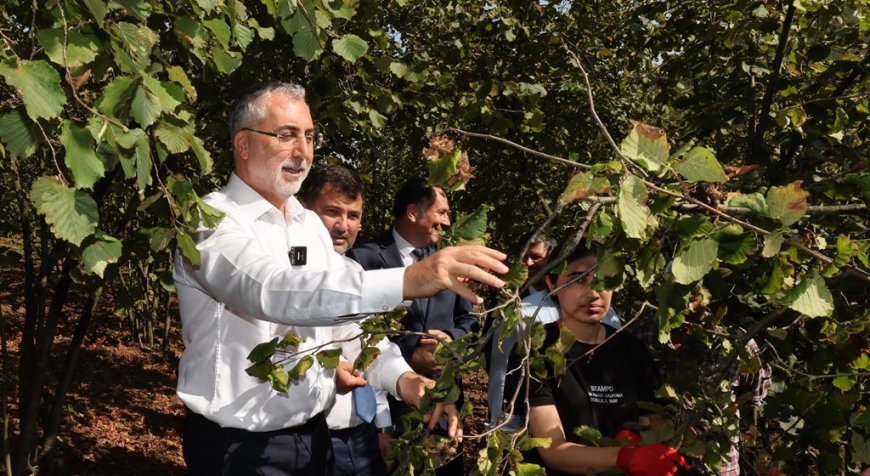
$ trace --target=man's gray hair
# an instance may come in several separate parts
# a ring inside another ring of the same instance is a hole
[[[231,146],[235,135],[241,128],[258,121],[264,117],[267,111],[266,107],[259,99],[277,92],[305,102],[305,89],[300,85],[278,81],[272,81],[256,85],[245,91],[233,104],[228,119],[228,128]]]

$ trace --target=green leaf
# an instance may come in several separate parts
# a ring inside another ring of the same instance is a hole
[[[84,248],[82,252],[82,258],[85,269],[103,278],[106,267],[110,264],[117,263],[122,253],[122,243],[117,239],[103,233],[97,232],[95,236],[95,240]]]
[[[865,464],[870,463],[870,437],[866,437],[858,432],[853,432],[850,442],[850,449],[852,453],[852,463],[863,463]]]
[[[279,340],[277,336],[270,341],[259,344],[253,348],[246,358],[250,361],[257,363],[270,360],[276,350]]]
[[[713,262],[716,260],[718,251],[718,241],[709,238],[692,242],[688,248],[682,252],[674,259],[671,271],[674,276],[677,283],[684,284],[690,284],[701,279],[705,275],[712,269]]]
[[[781,246],[784,241],[783,231],[779,230],[765,236],[763,242],[762,257],[769,258],[779,253]]]
[[[16,66],[14,59],[0,63],[0,73],[9,85],[15,88],[22,98],[28,115],[31,119],[36,120],[40,118],[51,119],[58,116],[66,102],[66,96],[61,86],[59,73],[47,62],[42,60],[34,61],[21,60]]]
[[[125,111],[137,89],[138,82],[135,78],[127,76],[121,76],[114,79],[106,86],[96,105],[97,110],[110,116],[117,117],[121,117],[121,113]]]
[[[492,208],[485,204],[481,204],[472,213],[460,216],[452,225],[445,234],[446,241],[456,245],[485,244],[487,237],[486,231],[488,226],[487,217],[487,211]]]
[[[213,18],[202,22],[203,25],[214,34],[215,38],[219,41],[222,47],[227,50],[230,49],[231,30],[228,24],[221,18]]]
[[[305,357],[301,358],[298,362],[288,373],[289,381],[292,382],[296,382],[304,378],[305,374],[313,365],[315,359],[310,355],[306,355]],[[286,389],[282,391],[286,392]],[[274,388],[274,381],[273,386]]]
[[[505,288],[512,290],[517,290],[524,284],[528,277],[528,267],[520,261],[511,266],[509,270],[502,278],[505,283]]]
[[[89,38],[84,36],[78,31],[74,29],[70,29],[67,33],[67,46],[66,57],[68,66],[80,66],[91,62],[96,58],[98,51],[97,45]],[[62,66],[64,65],[64,55],[63,50],[64,34],[62,29],[46,29],[38,31],[37,36],[39,42],[42,46],[51,61]]]
[[[621,153],[626,157],[638,163],[648,170],[653,171],[657,171],[667,160],[669,156],[669,148],[666,133],[661,129],[638,122],[635,122],[629,134],[620,146]]]
[[[117,142],[122,149],[122,153],[121,157],[123,165],[129,162],[130,166],[124,165],[125,175],[127,178],[136,177],[137,190],[144,191],[146,187],[152,183],[151,171],[153,165],[151,157],[151,146],[147,136],[142,129],[134,129],[118,137]]]
[[[100,27],[103,28],[104,19],[108,11],[106,4],[103,0],[82,0]]]
[[[363,39],[356,35],[352,34],[347,34],[342,37],[332,41],[332,48],[336,53],[350,63],[354,63],[360,58],[365,55],[368,50],[368,45]]]
[[[192,265],[197,266],[200,264],[200,254],[193,239],[187,233],[182,230],[176,230],[176,240],[180,249],[181,249],[183,256],[190,261]]]
[[[369,118],[373,126],[377,129],[381,129],[385,126],[387,118],[374,109],[370,109],[368,113]]]
[[[223,0],[196,0],[197,5],[201,8],[206,12],[210,12],[219,6],[223,5]]]
[[[829,316],[833,313],[834,307],[832,294],[828,289],[823,278],[814,274],[809,275],[805,275],[801,281],[783,298],[783,303],[790,308],[804,315],[811,317],[825,317]]]
[[[160,115],[161,109],[153,95],[141,84],[137,89],[131,105],[131,114],[136,121],[144,127],[148,127],[154,123]]]
[[[354,370],[363,371],[368,368],[372,361],[380,354],[380,350],[376,347],[370,346],[363,349],[358,357],[354,360],[353,366]]]
[[[188,140],[189,133],[183,129],[167,122],[162,121],[157,124],[154,130],[154,134],[166,148],[169,152],[174,154],[186,152],[190,148],[190,144]]]
[[[198,161],[202,175],[206,175],[211,172],[213,165],[213,161],[211,155],[205,148],[202,140],[198,137],[188,132],[187,140],[188,140],[191,148]]]
[[[278,344],[279,348],[285,349],[289,347],[297,347],[306,340],[298,335],[291,329],[287,331],[285,335]]]
[[[840,235],[837,240],[836,247],[836,255],[831,263],[827,265],[823,271],[823,276],[827,278],[833,277],[844,266],[849,263],[855,251],[852,246],[851,240],[846,235]]]
[[[151,75],[142,75],[142,83],[151,95],[151,100],[156,104],[162,112],[173,113],[175,110],[181,103],[171,92],[167,90],[164,84]],[[168,85],[172,86],[172,83],[165,83]]]
[[[49,176],[43,176],[35,181],[31,190],[30,197],[39,213],[45,216],[46,221],[50,226],[54,235],[77,246],[87,237],[95,233],[98,216],[97,204],[87,193],[67,187],[61,183],[57,177]]]
[[[546,472],[544,468],[536,464],[530,463],[519,463],[517,466],[517,476],[545,476]],[[548,440],[550,438],[545,438]]]
[[[3,143],[9,152],[21,158],[26,158],[32,155],[36,151],[38,146],[42,141],[42,136],[37,125],[27,117],[21,109],[16,109],[0,116],[0,139]]]
[[[398,62],[393,62],[389,64],[389,68],[392,74],[399,78],[403,78],[408,72],[408,67],[404,63]]]
[[[578,436],[590,444],[596,446],[600,446],[603,435],[598,429],[590,427],[586,425],[582,425],[573,430],[574,435]]]
[[[234,71],[241,65],[242,61],[241,54],[235,52],[223,50],[219,48],[215,48],[213,51],[213,59],[219,72],[226,74],[232,73]]]
[[[317,360],[321,367],[328,369],[334,369],[338,366],[340,358],[341,353],[341,349],[331,349],[318,352],[316,355]]]
[[[78,127],[72,121],[64,120],[61,141],[65,149],[64,160],[66,165],[72,172],[76,188],[83,189],[90,189],[105,173],[105,166],[95,152],[96,145],[89,131],[85,128]]]
[[[589,172],[581,172],[572,176],[568,184],[562,193],[559,198],[559,202],[565,205],[594,194],[606,193],[610,191],[610,183],[608,179],[604,177],[597,177]]]
[[[271,361],[265,360],[254,364],[246,368],[245,371],[248,375],[264,381],[270,380],[270,375],[274,367]]]
[[[767,203],[764,197],[761,193],[752,193],[750,194],[739,194],[731,197],[726,200],[725,205],[731,207],[742,207],[747,208],[759,214],[767,216],[768,214],[768,208]]]
[[[685,159],[674,165],[674,169],[689,182],[706,182],[723,183],[729,180],[722,167],[712,153],[707,149],[703,147],[694,147],[686,154]]]
[[[142,72],[149,66],[151,51],[158,39],[157,34],[145,25],[137,25],[127,22],[117,22],[109,29],[112,36],[112,46],[115,53],[115,59],[122,71],[132,74]]]
[[[248,46],[253,40],[255,35],[254,29],[248,27],[240,23],[235,23],[232,28],[235,41],[242,50],[245,50]]]
[[[645,289],[649,289],[655,280],[661,273],[665,266],[665,261],[664,256],[660,253],[656,247],[648,246],[640,250],[637,262],[635,264],[635,274],[640,285]]]
[[[294,54],[308,62],[318,58],[322,52],[321,43],[311,26],[304,26],[293,35],[293,48]]]
[[[779,220],[786,227],[787,227],[798,221],[806,212],[808,207],[807,200],[809,193],[801,188],[802,181],[796,181],[788,185],[771,187],[767,194],[766,201],[768,205],[769,213],[769,217]]]
[[[183,68],[176,66],[171,66],[166,70],[170,79],[181,85],[188,97],[193,103],[197,98],[197,92]]]
[[[647,187],[640,178],[630,174],[622,178],[617,200],[617,208],[620,220],[627,236],[631,238],[644,239],[646,227],[654,227],[658,224],[656,218],[650,214],[650,210],[646,205],[648,194]]]
[[[832,383],[834,387],[838,388],[843,392],[847,392],[853,388],[856,382],[855,379],[844,375],[840,375],[833,379]]]
[[[287,393],[289,389],[289,384],[291,380],[296,381],[300,380],[297,374],[290,375],[281,365],[273,365],[269,374],[268,379],[271,383],[273,389],[278,392]],[[298,365],[291,370],[291,373],[299,367],[305,359],[302,359]],[[310,358],[310,355],[305,357]]]

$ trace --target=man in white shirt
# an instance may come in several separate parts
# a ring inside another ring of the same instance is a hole
[[[236,168],[224,189],[204,197],[205,203],[224,212],[224,218],[214,230],[202,227],[193,234],[201,258],[195,264],[178,252],[174,269],[185,349],[180,362],[177,393],[189,410],[184,432],[184,456],[192,474],[331,474],[332,454],[324,412],[331,404],[337,389],[345,392],[366,382],[345,364],[334,371],[315,364],[285,394],[274,391],[270,385],[246,374],[247,356],[255,346],[291,331],[306,340],[298,346],[298,359],[333,341],[330,325],[345,322],[339,316],[388,311],[404,300],[427,296],[448,288],[475,300],[480,300],[459,278],[469,278],[498,288],[503,282],[480,268],[505,272],[502,253],[482,247],[450,248],[410,268],[367,272],[347,266],[345,259],[333,251],[329,235],[317,215],[304,209],[294,197],[311,166],[316,135],[302,87],[278,82],[262,85],[241,94],[228,118]],[[412,401],[416,396],[395,387],[402,373],[379,371],[370,382]],[[433,428],[443,407],[436,407],[428,421]]]

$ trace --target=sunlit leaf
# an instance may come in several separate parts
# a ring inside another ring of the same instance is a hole
[[[191,262],[192,265],[197,266],[200,264],[200,254],[193,239],[185,231],[178,230],[176,233],[176,238],[178,245],[181,250],[184,257]]]
[[[39,213],[45,216],[46,221],[50,226],[54,235],[77,246],[87,237],[95,232],[98,216],[97,205],[93,198],[85,192],[64,186],[57,177],[45,176],[35,180],[31,190],[30,197]]]
[[[589,196],[596,194],[606,193],[610,191],[610,182],[604,177],[597,177],[588,172],[581,172],[573,175],[567,186],[560,196],[559,201],[564,205]]]
[[[68,120],[63,122],[63,130],[61,136],[61,141],[65,148],[64,160],[67,166],[72,172],[76,188],[92,188],[95,182],[104,176],[105,170],[104,164],[96,154],[95,149],[96,145],[90,133],[87,129],[76,126],[73,122]]]
[[[41,118],[50,119],[58,116],[66,102],[66,96],[60,84],[60,76],[56,69],[44,60],[32,61],[20,60],[17,64],[13,58],[9,60],[0,62],[0,73],[8,84],[16,89],[24,102],[28,116],[35,121]]]
[[[303,362],[309,362],[304,358],[288,373],[285,368],[279,365],[272,365],[268,378],[274,390],[278,392],[287,393],[289,389],[289,383],[292,381],[298,381],[307,369],[307,367],[302,370]]]
[[[633,238],[644,239],[647,227],[655,227],[657,223],[656,217],[652,216],[650,210],[646,204],[648,196],[647,188],[641,179],[633,175],[627,175],[621,182],[618,195],[617,208],[621,222],[627,236]]]
[[[807,316],[812,317],[821,317],[830,316],[834,309],[833,298],[825,283],[824,278],[817,275],[812,274],[804,276],[801,280],[783,299],[783,303],[790,308]]]
[[[766,202],[768,205],[768,212],[770,217],[778,220],[786,227],[796,222],[805,215],[808,207],[807,200],[809,193],[801,188],[801,181],[796,181],[788,185],[771,187],[766,196]]]
[[[83,35],[78,31],[74,29],[68,29],[66,36],[67,47],[66,54],[66,64],[69,66],[80,66],[89,63],[95,59],[97,55],[98,49],[97,45],[89,38]],[[45,29],[38,32],[37,37],[39,42],[43,47],[50,60],[59,65],[64,65],[64,29]]]
[[[690,246],[679,254],[674,260],[671,269],[677,283],[684,284],[690,284],[701,279],[705,275],[712,269],[713,262],[716,260],[718,251],[718,241],[709,238],[691,242]]]
[[[122,112],[125,111],[137,89],[137,80],[132,77],[119,76],[112,80],[104,89],[97,103],[97,110],[110,116],[120,117]]]
[[[685,155],[684,159],[674,165],[674,169],[689,182],[706,182],[723,183],[729,180],[722,167],[712,153],[707,149],[703,147],[694,147]]]
[[[332,47],[334,51],[348,62],[353,63],[366,54],[368,50],[368,45],[363,39],[356,35],[352,34],[346,34],[340,38],[332,41]]]
[[[293,36],[293,52],[299,57],[307,61],[312,61],[321,55],[322,51],[322,47],[320,41],[310,25],[304,27],[299,29]]]
[[[328,369],[334,369],[338,366],[340,359],[341,349],[330,349],[318,352],[316,355],[317,360],[321,367]]]
[[[768,258],[773,256],[780,252],[781,246],[784,241],[783,231],[780,230],[772,233],[764,237],[762,255],[763,257]]]
[[[305,374],[313,365],[315,360],[313,356],[307,355],[298,361],[298,362],[287,374],[290,382],[296,382],[304,378]],[[287,391],[286,389],[280,390],[275,387],[275,383],[273,380],[273,387],[278,391]]]
[[[732,196],[726,200],[725,205],[731,207],[742,207],[747,208],[761,215],[768,215],[768,210],[767,203],[763,195],[759,193],[753,193],[749,194],[739,194]]]
[[[669,156],[669,145],[667,141],[666,133],[661,129],[638,122],[635,122],[628,136],[625,138],[620,146],[621,153],[626,157],[640,164],[650,171],[657,171],[667,160]]]
[[[116,22],[110,29],[112,36],[112,46],[115,52],[115,60],[124,72],[132,74],[142,72],[150,63],[151,51],[158,39],[156,32],[143,25],[138,25],[127,22]]]
[[[486,232],[488,224],[487,219],[487,211],[492,208],[485,204],[481,204],[472,213],[460,216],[452,225],[445,234],[446,241],[455,245],[478,244],[485,244],[487,237]]]

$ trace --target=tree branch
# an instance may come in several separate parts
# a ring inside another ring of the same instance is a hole
[[[499,142],[510,146],[529,154],[580,168],[587,170],[591,170],[591,166],[573,161],[560,157],[551,155],[531,149],[506,139],[496,136],[488,134],[469,132],[455,128],[445,128],[440,133],[453,132],[461,135]]]

